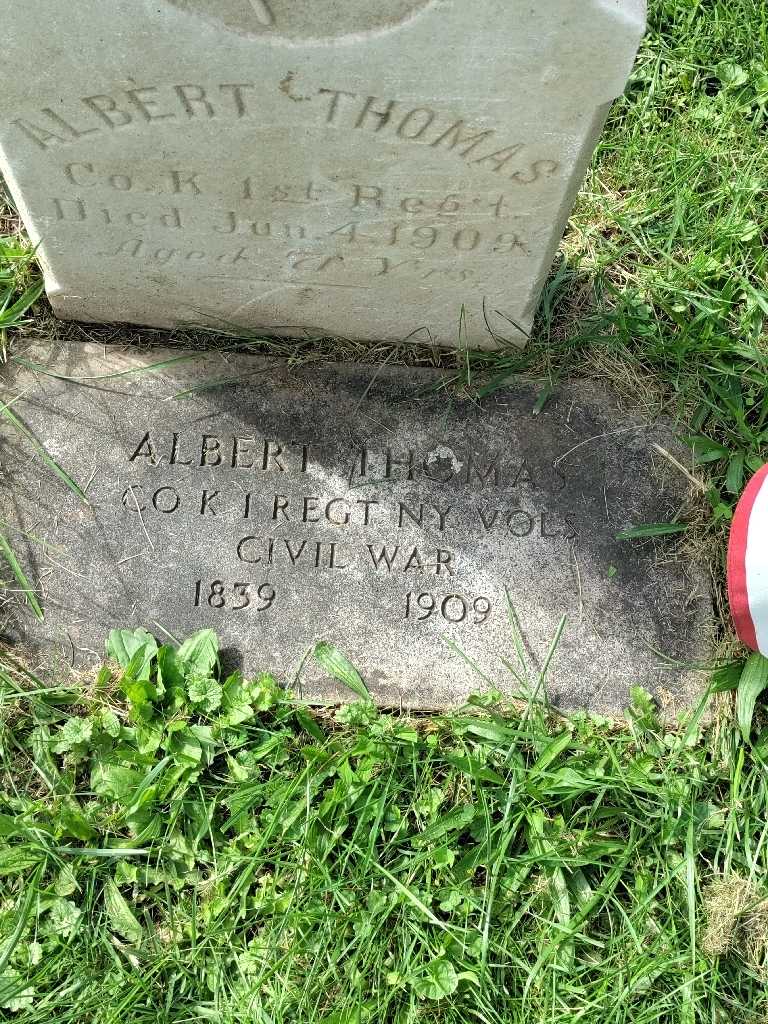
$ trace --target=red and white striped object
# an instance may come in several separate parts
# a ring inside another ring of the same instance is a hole
[[[768,465],[764,465],[751,479],[736,507],[730,532],[727,568],[728,598],[738,637],[753,650],[768,656]]]

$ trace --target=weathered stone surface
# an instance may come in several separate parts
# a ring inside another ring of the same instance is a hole
[[[430,340],[445,345],[493,346],[496,339],[524,340],[510,321],[529,329],[538,297],[610,101],[622,91],[642,32],[646,0],[390,0],[137,0],[129,4],[39,0],[9,5],[0,82],[0,165],[40,253],[53,306],[61,317],[170,326],[193,323],[296,333],[302,329],[356,338]],[[17,73],[34,65],[35,76]]]
[[[211,625],[250,672],[270,668],[290,683],[298,676],[308,697],[322,700],[333,693],[306,652],[320,638],[335,643],[356,663],[381,703],[419,707],[448,706],[492,682],[509,693],[519,689],[505,659],[519,672],[506,594],[518,617],[533,681],[564,614],[568,622],[547,678],[548,695],[563,706],[615,711],[625,704],[631,684],[667,689],[682,701],[696,685],[696,675],[677,664],[706,657],[712,610],[706,575],[680,558],[668,542],[619,542],[615,534],[628,526],[668,520],[682,505],[684,477],[652,448],[654,442],[677,453],[669,428],[617,410],[614,401],[584,382],[563,388],[534,420],[535,387],[512,386],[477,403],[439,391],[440,374],[409,369],[311,365],[291,370],[282,361],[232,354],[129,353],[89,345],[52,348],[38,345],[9,367],[14,410],[62,467],[86,489],[91,505],[83,504],[40,462],[32,444],[4,424],[0,514],[40,589],[47,615],[43,627],[15,601],[4,606],[0,628],[36,648],[53,640],[66,660],[97,657],[112,626],[137,624],[178,638]],[[167,359],[178,360],[148,372],[134,372]]]

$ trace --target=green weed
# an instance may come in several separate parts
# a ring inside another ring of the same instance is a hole
[[[18,328],[26,323],[25,316],[42,293],[43,284],[35,270],[34,254],[29,248],[13,238],[0,236],[0,352],[5,359],[8,331],[12,328]]]
[[[692,464],[711,478],[706,495],[714,524],[727,522],[747,476],[765,461],[768,450],[767,330],[768,316],[768,252],[765,215],[768,190],[768,7],[760,0],[650,0],[648,32],[625,95],[615,103],[562,245],[562,260],[545,289],[531,346],[526,351],[467,355],[460,379],[478,381],[484,393],[504,385],[515,372],[544,373],[550,382],[542,389],[542,403],[558,380],[586,372],[611,379],[635,396],[650,384],[673,399],[692,453]]]
[[[7,358],[7,343],[9,329],[24,326],[26,314],[42,293],[43,285],[34,269],[34,253],[14,239],[0,236],[0,363]],[[42,611],[37,597],[32,586],[6,537],[0,534],[0,559],[9,565],[14,579],[26,597],[36,616],[42,619]],[[12,401],[8,401],[0,393],[0,415],[15,419],[15,415],[11,409]],[[0,213],[2,213],[2,198],[0,194]]]
[[[716,689],[742,689],[750,711],[704,730],[698,714],[682,729],[665,732],[647,695],[638,690],[626,729],[598,719],[554,717],[541,700],[514,711],[486,695],[453,715],[415,720],[379,713],[366,697],[319,717],[280,689],[271,676],[221,675],[215,634],[204,630],[177,647],[159,644],[144,630],[112,632],[107,646],[114,660],[81,686],[49,689],[10,661],[0,673],[0,1006],[18,1022],[281,1022],[541,1022],[754,1022],[765,1017],[768,908],[766,836],[768,730],[755,703],[754,671],[741,682],[736,665],[717,675]],[[340,652],[322,645],[315,654],[338,678],[365,685]]]

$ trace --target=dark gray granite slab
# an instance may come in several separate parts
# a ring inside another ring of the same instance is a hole
[[[19,594],[4,597],[0,631],[39,661],[82,665],[101,657],[109,628],[142,624],[164,639],[208,626],[217,629],[228,656],[249,671],[270,670],[314,700],[332,700],[337,692],[306,653],[319,639],[333,642],[356,664],[379,703],[417,708],[447,707],[492,684],[508,694],[521,690],[516,674],[535,684],[563,614],[567,622],[544,683],[550,699],[563,708],[585,707],[612,714],[627,704],[630,686],[641,684],[682,706],[700,689],[702,676],[690,666],[707,658],[713,617],[706,573],[679,553],[671,540],[620,542],[617,532],[639,524],[670,521],[686,501],[686,477],[654,448],[656,444],[684,459],[669,425],[617,407],[616,399],[581,381],[564,387],[534,416],[538,387],[514,384],[480,401],[454,397],[436,372],[401,368],[310,364],[293,368],[281,360],[219,352],[141,351],[39,341],[16,349],[17,361],[6,365],[3,392],[18,417],[89,496],[83,504],[42,462],[33,443],[3,423],[0,514],[10,539],[39,590],[46,621],[38,623]],[[510,606],[519,624],[527,668],[518,663]]]

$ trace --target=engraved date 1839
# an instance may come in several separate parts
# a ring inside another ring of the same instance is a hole
[[[215,609],[243,610],[252,606],[257,612],[263,612],[271,607],[277,596],[275,588],[267,583],[259,584],[244,582],[228,583],[222,580],[204,581],[199,579],[195,584],[194,607],[207,605]]]

